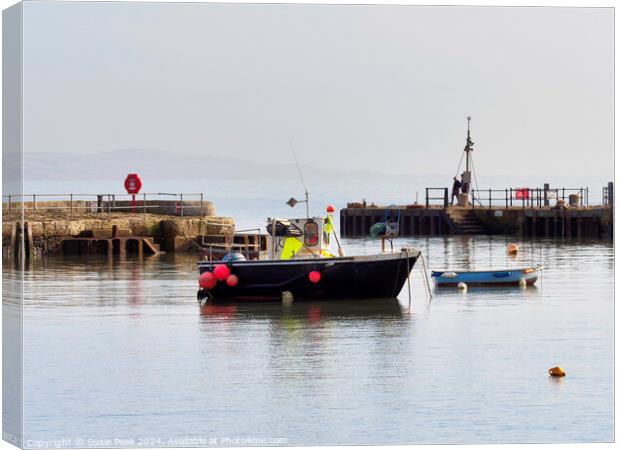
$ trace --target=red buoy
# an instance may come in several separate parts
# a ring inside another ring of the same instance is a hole
[[[327,213],[334,213],[335,211],[335,207],[331,204],[329,204],[326,209],[327,211]]]
[[[217,280],[214,274],[210,272],[203,272],[199,277],[199,286],[204,289],[211,289],[215,287],[217,283]]]
[[[238,283],[238,278],[236,275],[232,274],[226,278],[226,284],[231,287],[235,287]]]
[[[230,274],[230,269],[224,264],[217,264],[214,269],[213,272],[216,278],[221,281],[225,280]]]
[[[321,273],[318,271],[311,271],[308,276],[309,280],[313,283],[317,283],[320,281],[321,277]]]

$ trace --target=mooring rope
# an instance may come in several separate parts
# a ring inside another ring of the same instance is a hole
[[[432,295],[428,278],[428,274],[425,261],[424,255],[420,252],[420,258],[422,263],[423,275],[423,276],[429,297],[429,301],[432,297]]]
[[[408,292],[409,308],[411,304],[411,292],[410,273],[409,256],[409,252],[408,248],[406,248],[405,253],[406,253],[407,267],[407,280]]]

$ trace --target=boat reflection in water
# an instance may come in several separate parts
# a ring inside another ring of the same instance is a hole
[[[295,319],[311,323],[317,323],[323,320],[355,320],[378,319],[395,319],[404,318],[403,310],[398,300],[392,298],[374,299],[357,299],[351,300],[335,299],[328,301],[309,301],[285,303],[278,303],[272,302],[257,304],[238,303],[226,304],[206,303],[200,306],[200,314],[205,319],[219,319],[224,318],[233,320],[248,321],[269,319],[274,321]]]

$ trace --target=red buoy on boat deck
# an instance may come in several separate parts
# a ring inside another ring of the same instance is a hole
[[[225,280],[230,274],[230,270],[227,265],[221,264],[217,264],[214,269],[213,272],[216,278],[221,281]]]
[[[320,281],[321,277],[321,273],[318,271],[311,271],[308,276],[309,280],[313,283],[317,283]]]
[[[199,286],[204,289],[211,289],[215,287],[217,283],[217,280],[214,274],[210,272],[203,272],[199,277]]]
[[[232,274],[226,278],[226,284],[231,287],[235,287],[238,283],[238,278],[236,275]]]

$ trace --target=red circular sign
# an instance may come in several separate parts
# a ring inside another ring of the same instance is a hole
[[[129,194],[138,194],[142,186],[142,182],[138,174],[133,174],[128,174],[124,182],[124,186],[126,190]]]

